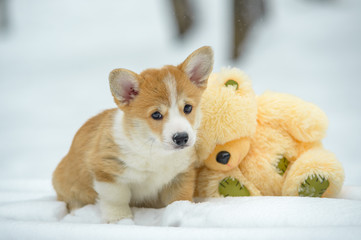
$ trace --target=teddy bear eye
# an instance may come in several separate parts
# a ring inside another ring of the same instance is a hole
[[[219,163],[223,164],[227,164],[229,162],[230,156],[231,156],[229,152],[225,151],[222,151],[218,153],[216,157],[216,161]]]

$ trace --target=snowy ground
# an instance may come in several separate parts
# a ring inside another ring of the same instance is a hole
[[[225,1],[215,0],[196,1],[198,23],[196,27],[183,42],[177,42],[168,3],[162,0],[102,1],[73,0],[57,1],[35,0],[11,0],[10,5],[11,27],[7,35],[0,35],[0,153],[0,239],[78,239],[87,235],[89,239],[98,239],[103,236],[111,238],[143,239],[147,237],[157,239],[203,238],[212,239],[238,239],[242,237],[286,239],[292,238],[347,239],[361,237],[361,164],[358,153],[361,136],[360,80],[361,72],[361,2],[354,0],[314,1],[306,0],[268,1],[268,15],[254,30],[248,43],[249,47],[244,58],[237,62],[228,61],[231,14]],[[340,199],[279,198],[272,197],[207,200],[197,204],[185,203],[175,203],[164,209],[133,209],[135,216],[135,225],[128,226],[100,224],[99,213],[96,206],[88,206],[80,210],[73,216],[65,215],[64,204],[55,201],[55,195],[50,185],[52,171],[69,148],[73,135],[86,119],[104,109],[114,107],[107,84],[107,76],[110,70],[117,67],[123,67],[138,72],[146,68],[179,63],[192,51],[203,45],[211,45],[215,51],[215,72],[223,66],[232,65],[244,70],[251,76],[257,94],[267,89],[291,93],[315,103],[325,110],[330,120],[328,135],[324,142],[326,147],[336,153],[345,168],[346,176],[345,187]]]
[[[68,214],[64,203],[56,201],[50,184],[45,181],[33,181],[5,181],[0,184],[0,234],[0,239],[77,239],[87,237],[87,239],[118,239],[122,237],[129,239],[223,239],[238,239],[242,237],[256,239],[289,239],[292,234],[292,239],[305,239],[317,237],[317,239],[358,239],[361,235],[361,187],[345,187],[339,199],[327,199],[288,197],[245,197],[239,198],[205,199],[200,200],[196,203],[184,202],[176,202],[162,209],[147,209],[133,208],[134,221],[122,221],[117,224],[105,224],[101,219],[98,205],[89,205],[77,210],[72,214]]]

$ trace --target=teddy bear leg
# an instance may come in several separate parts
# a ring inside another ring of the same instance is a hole
[[[320,197],[334,197],[340,192],[344,179],[344,171],[340,162],[336,158],[334,154],[321,148],[312,149],[302,154],[292,165],[288,171],[285,181],[282,188],[282,195],[287,196],[297,196]]]

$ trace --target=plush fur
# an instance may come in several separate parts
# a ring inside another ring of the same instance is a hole
[[[213,53],[210,47],[204,47],[195,51],[181,64],[177,66],[166,66],[160,69],[147,69],[140,74],[124,69],[114,69],[109,76],[110,88],[116,104],[118,108],[107,110],[87,121],[79,130],[75,136],[71,147],[68,153],[59,164],[53,175],[53,185],[57,193],[58,200],[65,201],[70,211],[88,204],[99,203],[104,220],[108,222],[115,222],[123,218],[129,218],[133,216],[129,206],[146,207],[162,207],[176,200],[191,200],[194,191],[195,171],[194,166],[197,160],[194,144],[196,140],[197,130],[201,121],[200,100],[213,66]],[[184,133],[188,135],[187,141],[180,145],[174,139],[178,133]],[[192,112],[184,112],[186,105],[192,105]],[[154,112],[160,119],[153,119]]]
[[[212,73],[208,81],[208,86],[201,99],[202,121],[198,134],[199,140],[198,142],[199,146],[197,152],[201,161],[207,158],[213,151],[216,145],[222,145],[232,140],[253,135],[256,129],[256,124],[257,104],[251,82],[243,72],[235,68],[224,70],[219,73]],[[237,91],[233,86],[223,87],[229,78],[235,81],[240,85]]]
[[[207,88],[202,96],[201,107],[203,116],[201,125],[199,129],[199,137],[197,143],[197,152],[199,159],[204,165],[198,169],[198,175],[195,194],[196,197],[221,197],[218,187],[221,180],[228,177],[232,177],[238,179],[245,185],[253,196],[260,195],[259,190],[249,181],[245,178],[238,167],[240,163],[248,153],[250,147],[251,139],[256,130],[257,106],[256,96],[253,90],[251,82],[243,72],[236,68],[224,69],[219,73],[212,73],[209,79]],[[216,161],[217,154],[222,151],[226,151],[232,154],[227,164],[222,164]],[[232,80],[238,83],[238,89],[234,86],[224,86],[228,80]]]
[[[250,98],[248,102],[252,101],[252,95],[257,107],[257,122],[252,116],[248,122],[240,118],[241,123],[247,122],[242,128],[249,128],[248,136],[239,134],[235,136],[230,133],[227,139],[226,134],[222,138],[225,142],[213,146],[218,142],[217,137],[209,136],[208,140],[214,151],[201,159],[205,165],[199,169],[196,195],[200,197],[220,197],[218,187],[221,180],[230,177],[238,179],[242,185],[248,189],[251,196],[257,195],[298,196],[302,186],[308,178],[316,178],[321,181],[327,180],[330,184],[321,197],[335,197],[341,189],[344,179],[344,172],[341,164],[332,153],[324,149],[321,142],[326,133],[328,122],[326,115],[316,106],[291,95],[271,92],[267,92],[257,97],[254,97],[252,88],[248,88]],[[230,121],[237,122],[239,108],[249,109],[249,106],[239,105],[231,96],[229,99],[220,97],[224,102],[214,106],[210,111],[216,115],[204,120],[208,122],[208,126],[201,131],[213,131],[213,127],[223,129],[225,134],[231,127],[227,122],[222,121],[223,110],[227,111],[227,116],[235,118]],[[240,162],[239,166],[228,170],[225,165],[217,162],[215,157],[221,149],[229,151],[231,156],[245,156]],[[249,149],[236,147],[228,148],[229,142],[234,143],[238,141],[243,142],[248,139],[250,145]],[[279,169],[278,165],[282,158],[287,159],[288,165],[284,173]],[[221,88],[228,89],[230,87],[218,86],[219,89],[211,89],[214,98],[221,94]],[[202,146],[209,144],[204,141],[197,144],[199,152],[204,153]],[[229,106],[238,105],[237,108],[222,108],[223,104]],[[202,107],[202,111],[208,111],[211,106]],[[223,75],[226,76],[225,72],[236,70],[223,69]],[[217,80],[225,83],[229,78]],[[209,152],[209,146],[205,146],[207,153]],[[245,76],[241,72],[238,76]],[[208,87],[204,95],[208,96],[207,95]],[[209,87],[213,86],[210,81]],[[242,87],[238,90],[242,92]]]

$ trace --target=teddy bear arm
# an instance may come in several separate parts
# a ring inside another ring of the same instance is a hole
[[[289,111],[284,122],[284,125],[289,133],[297,140],[303,142],[311,142],[320,141],[326,135],[326,131],[328,126],[328,121],[327,117],[323,111],[314,105],[311,105],[307,103],[301,104],[301,103],[294,106]]]
[[[257,98],[258,106],[258,121],[277,127],[282,127],[295,139],[302,142],[312,142],[321,140],[325,136],[328,125],[328,120],[326,114],[318,107],[312,103],[303,100],[295,96],[287,94],[268,91]]]
[[[326,114],[317,106],[292,95],[267,91],[258,97],[258,120],[267,124],[278,127],[279,125],[283,128],[295,139],[302,142],[312,142],[321,140],[325,136],[328,125],[328,120]]]

